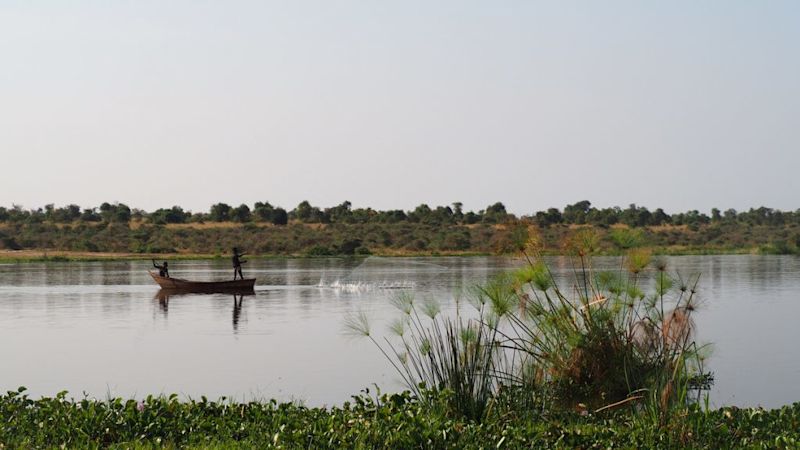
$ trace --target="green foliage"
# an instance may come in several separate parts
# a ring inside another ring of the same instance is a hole
[[[259,254],[300,255],[439,254],[456,253],[509,254],[518,252],[530,230],[538,228],[547,244],[541,250],[550,253],[563,253],[567,242],[567,252],[581,252],[575,242],[566,241],[575,228],[587,229],[595,237],[590,248],[596,253],[619,254],[636,247],[649,246],[657,253],[689,254],[698,253],[760,252],[770,254],[797,254],[800,250],[800,211],[785,212],[763,207],[743,212],[732,210],[712,212],[714,219],[695,210],[669,216],[660,208],[652,212],[643,207],[632,205],[628,208],[596,208],[585,200],[565,207],[563,213],[555,207],[519,218],[508,212],[500,201],[478,212],[464,211],[462,203],[432,207],[422,204],[411,211],[356,208],[348,201],[330,208],[321,208],[304,201],[290,212],[266,202],[256,202],[252,209],[244,204],[234,207],[224,203],[213,204],[208,213],[184,211],[179,205],[149,213],[120,204],[103,203],[97,208],[80,209],[76,204],[59,207],[49,204],[42,208],[27,210],[18,205],[0,208],[0,228],[5,236],[0,244],[8,249],[45,249],[57,251],[142,252],[153,251],[210,254],[239,243]],[[136,235],[138,229],[153,225],[169,225],[146,240]],[[110,233],[102,230],[127,224],[129,232],[117,229]],[[359,240],[361,246],[348,245]],[[190,224],[181,228],[174,224]]]
[[[169,209],[159,209],[150,214],[150,221],[157,224],[180,223],[186,223],[191,216],[191,213],[187,213],[180,206],[174,206]]]
[[[637,229],[615,228],[609,234],[609,236],[615,245],[621,249],[625,250],[643,245],[645,241],[644,234],[641,229]]]
[[[230,210],[230,219],[236,222],[244,223],[251,221],[252,215],[250,209],[245,203],[237,207]]]
[[[711,411],[690,407],[681,418],[659,428],[626,415],[581,415],[569,412],[545,415],[522,412],[507,406],[507,394],[481,422],[447,414],[448,393],[430,394],[428,400],[421,401],[411,393],[373,395],[367,390],[342,405],[329,408],[314,408],[292,403],[210,401],[204,397],[180,402],[176,395],[145,398],[141,400],[112,399],[101,401],[86,398],[74,400],[61,393],[52,398],[30,399],[22,388],[0,395],[0,445],[4,448],[275,448],[365,449],[378,448],[643,448],[656,449],[690,448],[796,448],[800,442],[800,403],[772,410],[727,408]]]
[[[218,203],[211,206],[209,217],[212,221],[219,222],[227,221],[231,219],[230,215],[231,211],[231,206],[224,203]]]
[[[275,225],[286,225],[288,222],[288,215],[287,211],[282,208],[276,208],[273,212],[271,222]]]
[[[131,217],[131,210],[127,205],[119,203],[111,204],[106,202],[102,204],[99,207],[101,219],[106,222],[113,222],[126,223],[130,221]]]

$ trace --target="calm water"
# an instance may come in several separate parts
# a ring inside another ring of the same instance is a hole
[[[152,393],[177,393],[189,396],[300,400],[312,405],[340,403],[375,382],[386,392],[402,388],[391,368],[371,342],[347,336],[342,329],[343,316],[352,311],[364,311],[372,318],[375,335],[387,335],[386,323],[398,315],[387,299],[398,289],[411,289],[420,299],[430,295],[441,300],[446,311],[454,309],[454,293],[520,262],[505,258],[472,257],[468,258],[368,258],[364,260],[250,260],[245,274],[259,278],[255,296],[246,296],[238,307],[232,295],[183,295],[159,299],[146,262],[113,262],[0,265],[0,391],[24,385],[35,395],[52,395],[65,388],[74,396],[142,396]],[[715,343],[709,367],[717,375],[711,403],[773,406],[800,401],[800,353],[798,323],[800,315],[800,258],[776,256],[692,256],[668,258],[671,268],[686,274],[700,272],[702,307],[696,317],[700,340]],[[226,261],[175,262],[170,272],[175,277],[211,280],[233,276]],[[596,265],[618,265],[617,259],[599,259]],[[566,271],[565,261],[556,259],[554,266]]]

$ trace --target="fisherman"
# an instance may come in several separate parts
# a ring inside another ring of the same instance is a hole
[[[164,261],[162,265],[157,265],[154,259],[152,261],[155,268],[159,269],[159,276],[169,278],[168,266],[168,262]]]
[[[234,280],[238,279],[237,278],[237,274],[241,279],[244,279],[242,271],[241,265],[248,261],[239,259],[246,254],[244,253],[239,253],[238,248],[234,247],[233,250],[232,262],[234,270]]]

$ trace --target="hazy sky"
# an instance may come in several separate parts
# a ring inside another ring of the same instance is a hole
[[[475,210],[502,200],[512,212],[525,213],[586,199],[598,206],[638,204],[677,210],[762,206],[794,210],[800,206],[800,1],[611,2],[450,1],[104,1],[0,2],[0,205],[21,204],[29,209],[49,203],[91,206],[117,201],[148,210],[176,205],[197,211],[221,201],[236,205],[265,200],[291,209],[303,199],[328,207],[349,199],[355,206],[410,209],[423,202],[436,206],[458,201]]]

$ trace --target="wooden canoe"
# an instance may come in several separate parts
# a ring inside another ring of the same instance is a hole
[[[192,281],[183,279],[167,277],[162,277],[155,273],[150,271],[148,272],[157,284],[163,289],[177,290],[191,292],[219,292],[249,290],[253,290],[256,280],[256,278],[220,281]]]
[[[253,288],[239,289],[205,290],[199,290],[169,289],[160,288],[153,298],[162,301],[168,301],[172,298],[176,298],[184,296],[189,296],[209,294],[218,294],[238,296],[240,300],[246,296],[253,296],[256,294]]]

